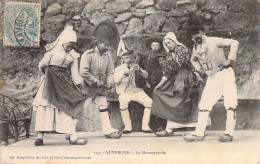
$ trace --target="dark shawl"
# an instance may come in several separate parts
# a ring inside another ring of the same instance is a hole
[[[43,94],[43,98],[47,99],[48,101],[62,111],[74,118],[78,118],[80,117],[83,110],[83,106],[85,101],[85,98],[82,93],[78,90],[76,88],[71,79],[70,74],[68,69],[66,68],[55,66],[50,66],[46,69],[45,74],[44,89]]]

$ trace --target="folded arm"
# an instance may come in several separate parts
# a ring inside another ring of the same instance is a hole
[[[228,57],[229,60],[235,61],[236,59],[238,50],[239,42],[233,39],[221,38],[214,38],[216,42],[217,46],[226,46],[230,47],[230,51]]]

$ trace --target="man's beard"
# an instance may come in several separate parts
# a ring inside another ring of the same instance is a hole
[[[108,49],[104,48],[105,49],[101,49],[99,50],[101,54],[102,54],[108,51]]]
[[[197,44],[202,44],[202,37],[196,37],[195,40]]]

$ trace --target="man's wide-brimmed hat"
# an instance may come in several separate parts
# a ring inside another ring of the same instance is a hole
[[[162,44],[163,39],[158,37],[150,37],[152,38],[148,38],[145,42],[145,45],[149,48],[151,48],[151,43],[156,42],[158,42],[160,45],[160,50],[161,50],[163,45]]]
[[[161,53],[155,56],[157,57],[154,58],[165,57],[166,59],[167,55],[166,53]]]
[[[124,56],[129,56],[130,55],[131,56],[133,54],[134,50],[127,50],[127,52],[123,53],[121,57]]]

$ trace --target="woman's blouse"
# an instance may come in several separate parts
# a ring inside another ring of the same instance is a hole
[[[163,69],[164,73],[165,71],[165,77],[169,78],[170,77],[178,72],[179,69],[188,68],[192,70],[193,72],[194,68],[192,66],[190,61],[191,55],[190,51],[186,48],[178,44],[174,51],[170,51],[166,59],[166,63],[164,68]]]
[[[72,80],[74,81],[76,85],[79,84],[81,84],[83,81],[82,77],[79,75],[78,66],[78,58],[81,56],[73,50],[67,53],[63,50],[64,51],[60,51],[62,52],[58,54],[46,53],[43,58],[39,63],[39,68],[43,67],[44,66],[51,65],[58,66],[66,68],[70,67],[71,71]]]

